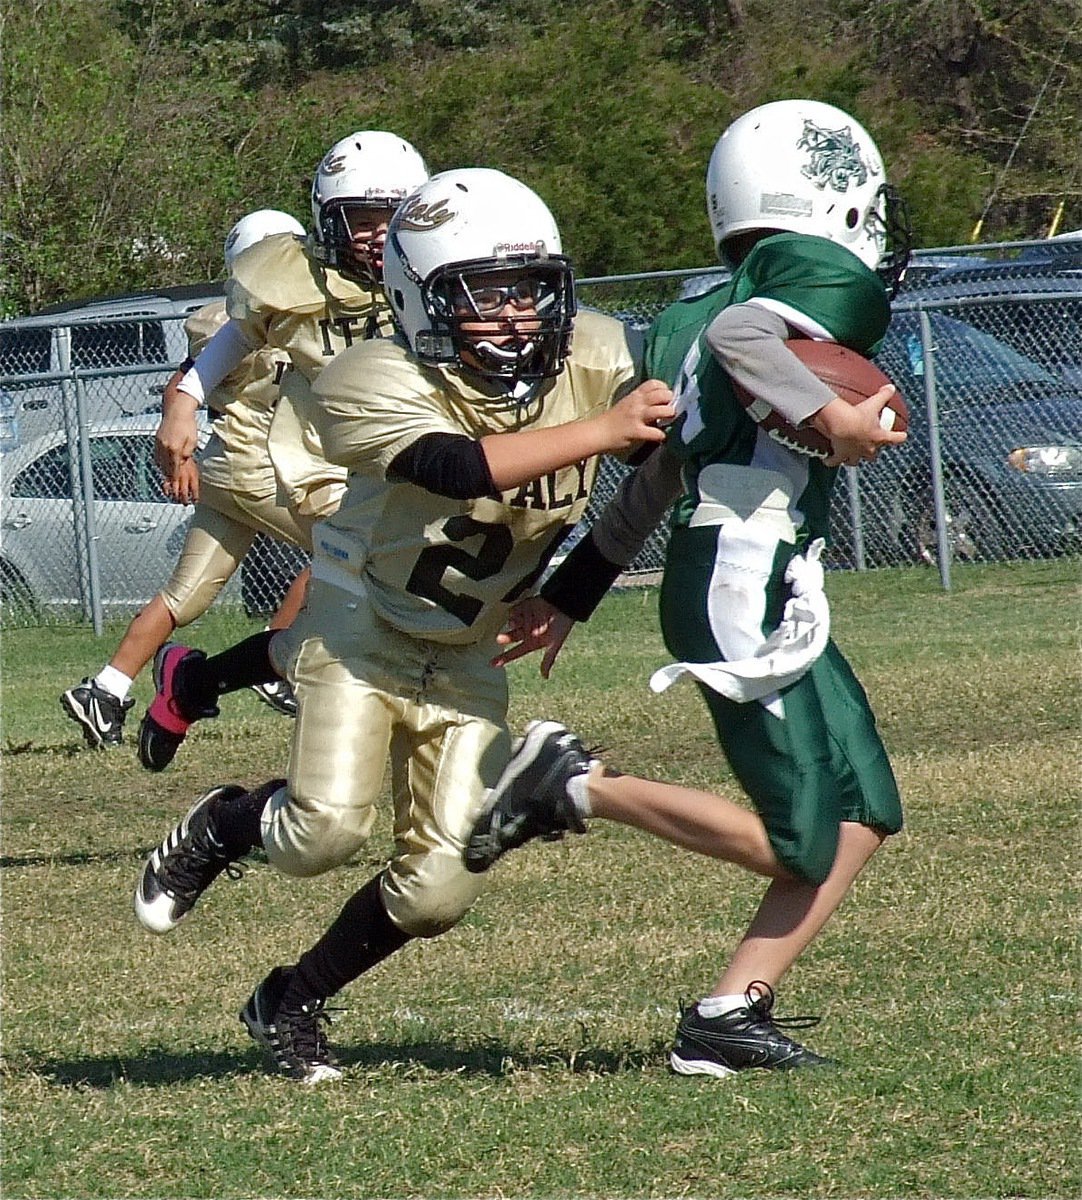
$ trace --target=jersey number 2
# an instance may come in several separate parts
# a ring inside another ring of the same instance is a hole
[[[411,594],[427,599],[454,616],[466,626],[471,625],[485,606],[485,600],[453,592],[442,583],[449,568],[474,581],[482,581],[499,573],[513,550],[514,540],[510,528],[505,525],[480,521],[467,515],[458,515],[445,520],[441,531],[450,543],[459,543],[477,537],[483,538],[475,554],[453,544],[431,545],[421,552],[406,585]],[[552,553],[569,529],[566,525],[559,527],[534,569],[501,599],[508,604],[517,599],[540,574]]]

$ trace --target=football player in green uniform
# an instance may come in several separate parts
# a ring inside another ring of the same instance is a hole
[[[174,389],[168,392],[157,447],[159,464],[182,500],[195,447],[197,410],[217,385],[248,354],[269,349],[285,359],[277,400],[264,445],[284,507],[305,533],[301,544],[309,550],[311,524],[335,511],[345,490],[345,469],[327,462],[311,418],[311,385],[328,362],[354,342],[390,335],[393,325],[382,287],[382,253],[389,221],[400,201],[429,176],[424,160],[408,142],[389,132],[364,129],[337,141],[321,160],[313,180],[311,198],[313,233],[307,240],[289,236],[269,237],[237,256],[227,288],[228,322],[211,338]],[[140,725],[138,746],[139,759],[148,770],[161,771],[171,762],[193,719],[217,713],[213,702],[186,710],[172,698],[173,679],[187,658],[189,668],[202,657],[185,646],[164,642],[167,632],[146,653],[153,654],[156,695]],[[270,630],[243,643],[232,657],[247,686],[273,684],[277,677],[266,666]]]
[[[415,937],[438,936],[459,922],[484,883],[463,862],[466,837],[510,753],[505,673],[491,663],[509,607],[533,585],[559,543],[585,510],[601,453],[627,452],[665,437],[658,424],[672,418],[671,389],[657,381],[640,382],[622,323],[595,312],[576,315],[572,271],[550,210],[528,187],[496,170],[466,168],[437,175],[406,200],[392,219],[385,250],[384,284],[402,336],[354,345],[329,365],[315,383],[318,430],[327,458],[349,470],[349,488],[337,513],[316,526],[308,602],[292,628],[275,635],[270,654],[295,687],[298,704],[288,775],[251,790],[231,785],[208,791],[148,859],[134,900],[140,922],[156,933],[173,929],[227,865],[257,847],[285,874],[309,877],[343,864],[361,848],[372,827],[386,762],[391,761],[395,844],[391,861],[350,899],[325,934],[292,965],[273,968],[242,1010],[242,1021],[282,1071],[307,1084],[340,1077],[320,1023],[325,1000]]]
[[[868,460],[906,435],[885,428],[880,416],[894,389],[887,386],[856,407],[835,396],[784,345],[793,336],[837,341],[863,354],[873,355],[890,322],[889,299],[909,254],[908,226],[873,140],[851,116],[827,104],[793,100],[767,104],[735,120],[716,144],[707,174],[708,211],[720,257],[735,269],[731,279],[702,296],[674,304],[661,315],[647,336],[647,372],[673,382],[678,413],[662,452],[679,462],[684,482],[675,507],[660,600],[663,637],[677,663],[656,673],[650,683],[658,692],[685,675],[695,680],[710,710],[718,740],[755,811],[707,793],[606,771],[568,730],[553,721],[532,723],[470,837],[466,863],[479,872],[532,836],[585,829],[590,814],[632,824],[696,851],[739,864],[772,880],[753,921],[710,995],[683,1012],[670,1060],[676,1072],[723,1077],[750,1067],[781,1069],[820,1065],[826,1061],[786,1035],[772,1012],[775,987],[833,913],[883,839],[901,828],[902,811],[896,783],[864,691],[832,640],[820,561],[835,465]],[[625,491],[512,624],[503,661],[543,647],[546,673],[575,619],[586,618],[617,571],[606,526],[628,505]],[[735,397],[733,380],[793,425],[809,423],[830,439],[833,453],[825,462],[771,436]]]
[[[61,695],[61,708],[82,727],[84,738],[93,747],[120,745],[124,718],[133,703],[128,697],[132,682],[177,627],[186,625],[203,614],[235,571],[258,532],[302,546],[310,545],[310,519],[307,526],[276,500],[277,485],[267,450],[267,440],[282,371],[288,364],[286,353],[265,345],[244,355],[206,396],[213,432],[197,466],[193,457],[185,461],[176,478],[166,477],[165,492],[180,502],[197,505],[175,570],[163,589],[133,619],[107,665]],[[303,226],[291,215],[275,210],[260,210],[243,216],[231,229],[225,241],[225,266],[229,275],[243,251],[269,238],[291,241],[304,236]],[[224,301],[214,301],[191,315],[184,323],[192,359],[227,320]],[[185,370],[184,366],[165,389],[163,424],[167,423],[172,391]],[[285,605],[272,623],[288,624],[297,611]]]

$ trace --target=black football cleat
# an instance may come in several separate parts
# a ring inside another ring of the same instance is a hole
[[[297,703],[292,686],[286,679],[251,685],[251,690],[266,704],[280,714],[289,717],[296,717],[297,711]]]
[[[245,794],[246,789],[237,784],[214,787],[198,799],[183,819],[148,857],[135,894],[135,911],[140,922],[151,932],[164,933],[171,931],[191,910],[201,895],[223,871],[239,877],[240,869],[233,863],[216,834],[213,809],[220,800],[232,799]]]
[[[80,725],[84,739],[91,748],[111,748],[121,744],[124,722],[127,714],[134,705],[134,698],[130,697],[122,701],[88,677],[79,684],[63,693],[60,698],[60,704],[64,712]]]
[[[756,1068],[785,1071],[807,1068],[837,1066],[835,1062],[814,1053],[782,1032],[780,1027],[803,1028],[818,1024],[819,1017],[773,1018],[772,1011],[774,1000],[773,989],[763,981],[750,984],[745,994],[746,1006],[716,1017],[703,1017],[695,1004],[683,1010],[670,1058],[671,1069],[682,1075],[704,1074],[724,1079],[740,1071]]]
[[[587,827],[567,788],[573,778],[588,773],[595,760],[577,737],[557,722],[534,721],[529,724],[524,738],[516,745],[509,763],[489,795],[487,806],[473,827],[465,852],[465,864],[471,873],[485,872],[503,855],[537,836],[555,841],[568,832],[585,833]]]
[[[331,1022],[322,1000],[303,1005],[295,1010],[284,1009],[281,1005],[293,968],[276,967],[257,987],[240,1013],[240,1019],[253,1039],[265,1050],[277,1071],[307,1085],[312,1085],[341,1079],[343,1073],[329,1047],[321,1024]]]

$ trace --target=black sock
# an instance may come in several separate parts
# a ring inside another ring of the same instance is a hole
[[[219,799],[214,808],[213,816],[215,833],[231,859],[239,859],[256,847],[262,845],[261,826],[261,815],[269,797],[287,783],[284,779],[274,779],[255,789],[233,799]]]
[[[177,673],[175,689],[182,708],[195,712],[216,707],[217,697],[255,684],[276,682],[281,677],[270,662],[269,645],[275,631],[265,630],[251,636],[216,655],[206,657],[196,654],[189,655],[183,662]]]
[[[412,937],[401,930],[390,919],[380,895],[381,875],[376,875],[347,901],[341,912],[320,940],[299,958],[279,1007],[295,1009],[313,1001],[326,999],[406,944]]]

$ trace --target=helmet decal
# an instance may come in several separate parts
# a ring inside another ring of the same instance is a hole
[[[346,168],[348,160],[345,154],[337,153],[332,149],[326,156],[320,164],[319,171],[326,175],[336,175],[342,173]]]
[[[772,101],[743,114],[727,127],[716,143],[706,172],[707,212],[720,260],[734,264],[729,252],[746,253],[747,235],[787,231],[821,237],[848,248],[869,268],[876,271],[889,257],[892,277],[897,274],[896,264],[908,254],[908,238],[895,243],[893,233],[901,230],[894,193],[886,189],[884,161],[873,138],[854,116],[830,104],[808,99]]]
[[[849,125],[833,130],[817,125],[810,119],[805,119],[803,133],[797,143],[797,148],[809,150],[809,162],[801,168],[801,174],[821,190],[827,187],[839,192],[846,192],[850,185],[860,187],[867,181],[869,170],[861,155],[860,145],[855,140]]]
[[[404,205],[399,216],[399,228],[422,232],[437,229],[455,217],[456,213],[448,208],[446,198],[441,198],[433,202],[426,202],[420,198],[413,198]]]
[[[541,239],[533,242],[518,242],[514,243],[502,242],[496,244],[493,248],[493,256],[498,257],[503,257],[510,254],[524,254],[536,255],[543,258],[547,256],[548,252],[545,241]]]

